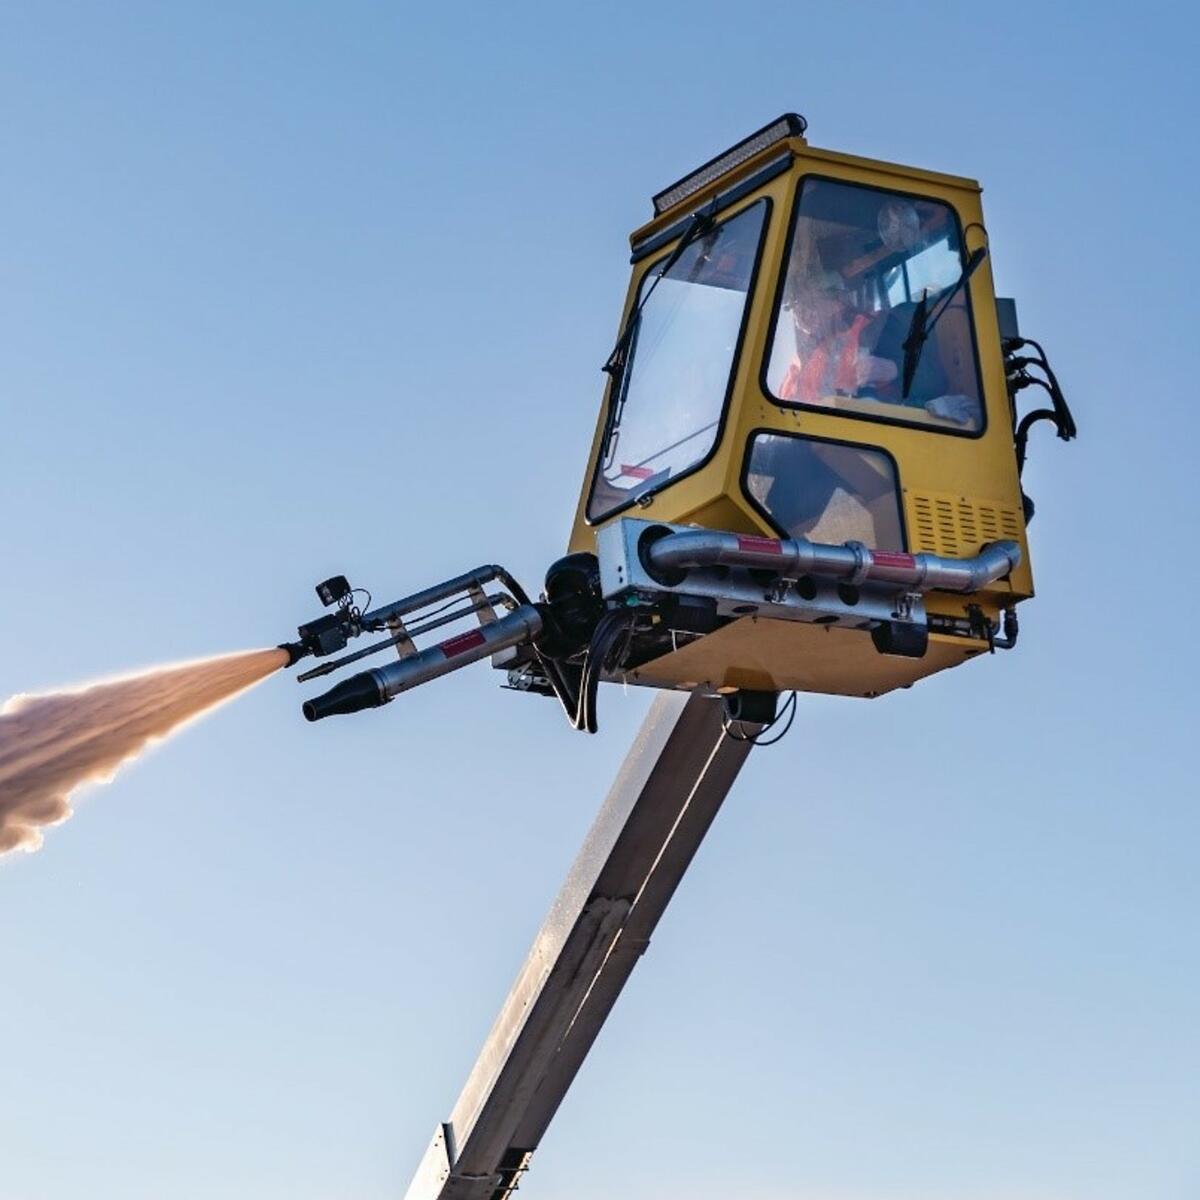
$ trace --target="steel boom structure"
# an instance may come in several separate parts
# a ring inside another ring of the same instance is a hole
[[[658,695],[500,1011],[449,1119],[438,1126],[406,1194],[406,1200],[504,1200],[511,1195],[655,928],[749,753],[758,723],[740,723],[747,741],[727,736],[721,699],[676,692]]]

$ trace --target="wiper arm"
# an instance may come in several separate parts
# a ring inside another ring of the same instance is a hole
[[[908,398],[923,347],[937,323],[953,299],[982,262],[987,255],[987,248],[981,246],[972,252],[961,274],[954,284],[939,301],[931,316],[929,312],[927,294],[923,294],[914,311],[908,332],[903,343],[902,399]]]
[[[715,198],[714,202],[695,212],[673,251],[664,262],[661,269],[645,295],[632,311],[615,345],[602,370],[614,378],[622,370],[628,355],[628,351],[642,311],[658,284],[676,264],[690,244],[698,237],[711,231],[714,225]]]
[[[910,391],[920,353],[927,336],[926,332],[928,303],[923,293],[914,311],[908,332],[903,344],[902,399],[907,399]]]

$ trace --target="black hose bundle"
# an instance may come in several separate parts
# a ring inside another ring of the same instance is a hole
[[[1039,387],[1049,395],[1053,407],[1036,409],[1024,415],[1016,425],[1014,439],[1019,475],[1023,473],[1026,459],[1028,436],[1033,425],[1044,420],[1053,424],[1060,439],[1068,442],[1077,436],[1077,426],[1058,381],[1040,344],[1032,339],[1015,338],[1005,341],[1004,349],[1009,391],[1013,402],[1015,419],[1015,398],[1018,391],[1031,386]],[[1016,357],[1016,350],[1031,346],[1035,353],[1031,356]],[[1044,378],[1030,372],[1030,366],[1041,372]]]
[[[618,609],[607,612],[597,624],[589,644],[583,667],[578,693],[576,710],[572,722],[573,728],[593,733],[597,731],[596,701],[599,685],[604,671],[616,665],[623,655],[633,630],[635,618],[633,612]]]

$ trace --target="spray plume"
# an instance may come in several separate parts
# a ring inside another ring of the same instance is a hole
[[[287,651],[273,649],[235,654],[173,666],[55,693],[14,696],[0,708],[0,854],[16,849],[35,851],[43,843],[40,828],[60,823],[71,815],[69,795],[83,784],[109,781],[123,763],[135,757],[151,743],[164,738],[185,724],[287,665]]]

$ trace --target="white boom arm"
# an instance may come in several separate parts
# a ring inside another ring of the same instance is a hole
[[[657,697],[572,867],[497,1018],[448,1121],[439,1125],[407,1192],[405,1200],[505,1200],[510,1197],[598,1033],[746,759],[752,744],[725,735],[721,699],[668,691]],[[761,730],[761,724],[741,724],[748,739]]]

